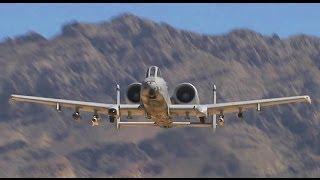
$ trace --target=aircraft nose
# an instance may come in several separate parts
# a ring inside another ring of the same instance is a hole
[[[150,98],[155,98],[156,94],[156,90],[152,88],[150,89],[149,90],[149,94]]]
[[[155,83],[147,83],[148,94],[150,98],[155,98],[156,96],[157,87]]]

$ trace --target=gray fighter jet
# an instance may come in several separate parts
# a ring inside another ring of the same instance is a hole
[[[263,108],[276,105],[299,102],[307,102],[311,104],[311,99],[308,95],[256,100],[234,102],[222,103],[216,103],[216,88],[214,84],[212,88],[213,98],[213,104],[200,104],[197,90],[195,86],[189,83],[181,83],[176,87],[172,96],[169,95],[165,80],[162,78],[160,70],[157,66],[150,66],[146,73],[146,77],[143,82],[130,84],[128,87],[126,94],[129,103],[125,104],[120,104],[120,88],[117,84],[117,100],[115,104],[109,104],[69,100],[17,95],[11,95],[11,100],[14,101],[36,103],[51,106],[60,112],[62,108],[70,108],[75,111],[72,116],[74,120],[81,120],[80,111],[94,113],[91,121],[93,126],[99,125],[101,121],[99,114],[104,114],[109,116],[109,121],[115,124],[117,129],[123,126],[141,126],[139,125],[156,126],[166,128],[181,126],[204,127],[211,127],[215,130],[217,126],[224,126],[224,114],[229,113],[237,113],[239,118],[243,118],[243,111],[250,109],[256,109],[259,111]],[[132,116],[144,116],[147,120],[143,122],[120,121],[120,116],[127,116],[128,119],[132,119]],[[186,121],[173,121],[176,116],[184,116]],[[190,117],[196,117],[200,121],[194,122],[190,121]]]

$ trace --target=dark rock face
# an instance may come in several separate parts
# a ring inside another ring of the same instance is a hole
[[[155,23],[147,19],[137,17],[131,14],[123,14],[108,21],[97,24],[71,23],[64,26],[61,34],[52,39],[46,39],[34,32],[0,43],[0,167],[0,177],[7,177],[172,177],[319,177],[319,123],[320,71],[320,38],[300,34],[283,40],[275,34],[269,37],[247,29],[237,29],[221,36],[208,36],[176,29],[165,23]],[[92,128],[85,119],[90,119],[91,114],[85,115],[80,124],[72,121],[71,115],[72,109],[58,113],[47,107],[28,104],[9,104],[8,99],[12,93],[38,96],[110,103],[115,102],[115,82],[121,83],[121,102],[125,102],[125,91],[128,84],[142,80],[149,65],[159,65],[168,84],[170,94],[178,83],[190,82],[198,88],[201,103],[211,103],[210,83],[214,81],[218,88],[218,102],[234,101],[309,94],[312,99],[312,105],[300,104],[293,104],[265,109],[260,113],[253,111],[245,112],[245,120],[241,122],[233,115],[226,115],[226,127],[212,134],[210,129],[150,129],[140,128],[124,129],[119,132],[115,131],[113,126],[105,122],[103,127]]]

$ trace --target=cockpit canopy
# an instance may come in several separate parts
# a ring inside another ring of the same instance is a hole
[[[151,77],[161,77],[161,73],[160,69],[156,66],[152,66],[150,67],[149,67],[146,74],[146,78]]]

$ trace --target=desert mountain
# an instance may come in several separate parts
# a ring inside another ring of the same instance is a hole
[[[283,39],[276,35],[266,36],[248,29],[237,29],[222,35],[206,35],[177,29],[165,23],[156,23],[150,20],[126,13],[97,24],[74,22],[63,25],[61,33],[52,38],[47,39],[36,32],[30,32],[24,35],[3,40],[0,45],[0,177],[173,177],[319,177],[320,157],[319,111],[320,83],[320,38],[301,34]],[[115,84],[120,82],[122,102],[125,102],[126,85],[142,80],[149,65],[156,65],[160,67],[163,75],[168,84],[170,94],[178,83],[189,82],[195,85],[199,92],[201,103],[211,103],[211,83],[216,83],[218,90],[218,102],[223,102],[310,94],[313,104],[293,104],[264,109],[260,112],[247,111],[243,121],[238,120],[235,114],[226,115],[226,126],[213,134],[210,129],[200,129],[184,128],[177,129],[141,128],[125,128],[118,132],[112,124],[106,122],[100,127],[90,127],[89,122],[91,114],[84,115],[80,124],[71,119],[72,110],[65,110],[60,113],[47,107],[29,104],[9,104],[8,99],[11,93],[19,94],[109,103],[115,102]]]

